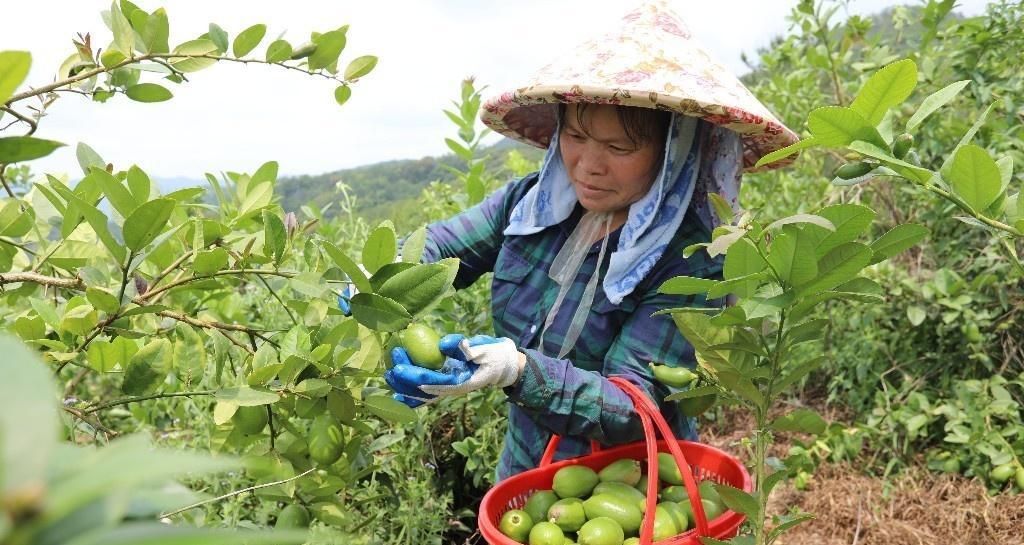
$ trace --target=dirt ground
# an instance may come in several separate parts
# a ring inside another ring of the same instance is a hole
[[[799,526],[775,543],[783,545],[1024,545],[1024,494],[1013,495],[1005,493],[989,498],[983,483],[956,475],[938,474],[921,467],[913,468],[887,480],[863,475],[851,464],[821,465],[806,490],[798,491],[790,487],[780,487],[772,496],[769,513],[782,513],[791,507],[815,514],[816,519]],[[753,427],[752,420],[729,414],[728,420],[705,428],[700,440],[732,452],[738,451],[736,441]],[[783,438],[771,451],[772,455],[784,457],[789,446]],[[835,415],[825,414],[831,421]]]

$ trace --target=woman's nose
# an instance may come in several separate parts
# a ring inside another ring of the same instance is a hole
[[[601,153],[591,150],[585,150],[581,153],[576,166],[581,170],[583,174],[590,175],[603,175],[606,170],[606,163]]]

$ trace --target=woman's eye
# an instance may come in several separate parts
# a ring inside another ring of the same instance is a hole
[[[581,142],[586,139],[582,136],[583,135],[572,133],[568,133],[569,137],[573,140],[579,142]]]
[[[610,146],[610,149],[615,153],[622,154],[626,154],[632,152],[633,150],[616,146]]]

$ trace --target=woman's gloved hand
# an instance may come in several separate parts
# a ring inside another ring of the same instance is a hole
[[[479,335],[469,338],[459,334],[448,334],[439,341],[440,351],[448,358],[439,372],[414,365],[405,350],[398,346],[391,351],[392,368],[385,373],[385,380],[396,392],[395,399],[413,407],[434,401],[438,397],[462,395],[489,386],[505,387],[514,384],[518,380],[526,359],[511,339]]]

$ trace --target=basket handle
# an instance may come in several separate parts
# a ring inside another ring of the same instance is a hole
[[[635,385],[621,377],[612,377],[608,379],[630,397],[643,426],[648,458],[648,488],[646,496],[646,510],[641,528],[640,538],[641,544],[646,545],[653,543],[653,527],[657,501],[658,465],[657,440],[654,427],[657,427],[680,471],[694,514],[698,536],[710,536],[707,519],[691,467],[686,460],[670,428],[661,413],[660,408]],[[538,468],[551,464],[561,437],[553,434],[542,456]],[[591,451],[596,452],[601,450],[600,443],[591,439]]]
[[[624,391],[631,399],[644,427],[645,440],[647,444],[648,472],[648,488],[646,496],[646,508],[640,534],[640,543],[646,545],[653,543],[653,530],[657,499],[658,465],[657,440],[655,435],[654,426],[658,429],[676,463],[684,482],[695,518],[698,536],[710,536],[708,524],[692,469],[686,460],[678,443],[656,404],[634,384],[621,377],[610,377],[610,381]]]
[[[554,434],[551,438],[543,454],[538,467],[543,467],[551,464],[556,451],[561,439],[560,435]],[[599,442],[592,440],[590,442],[591,452],[599,452],[602,448]]]

